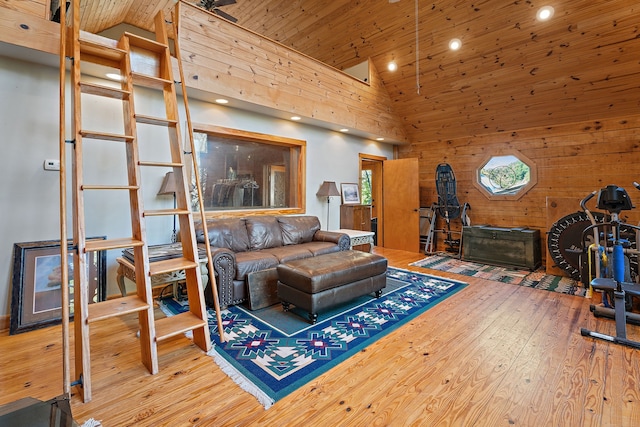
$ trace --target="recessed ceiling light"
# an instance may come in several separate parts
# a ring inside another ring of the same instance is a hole
[[[215,102],[219,104],[227,104],[230,102],[227,99],[219,98],[220,99],[216,99]]]
[[[392,72],[397,70],[397,65],[394,61],[390,61],[392,62],[389,62],[387,67],[389,71],[393,71]]]
[[[460,48],[462,44],[460,39],[454,38],[455,39],[451,39],[449,43],[449,48],[454,51],[460,49]]]
[[[114,73],[107,73],[106,76],[107,78],[118,81],[121,81],[122,78],[120,74]]]
[[[299,116],[293,116],[292,115],[291,120],[296,121],[302,120],[301,119],[301,117]]]
[[[536,18],[540,21],[544,21],[548,20],[553,17],[554,13],[554,8],[551,6],[544,6],[537,11]]]
[[[350,130],[346,128],[342,128],[341,130],[340,128],[340,132],[347,132]]]

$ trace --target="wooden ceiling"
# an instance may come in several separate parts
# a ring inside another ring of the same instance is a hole
[[[348,68],[369,58],[380,74],[411,141],[426,142],[497,132],[510,132],[527,128],[640,114],[640,4],[635,0],[495,0],[418,2],[416,19],[416,0],[402,0],[392,4],[385,0],[237,0],[237,4],[225,6],[221,9],[238,19],[238,24],[340,69]],[[126,23],[151,30],[154,16],[159,9],[172,10],[175,0],[124,0],[116,1],[82,0],[82,29],[96,33],[120,23]],[[537,22],[536,11],[548,3],[555,8],[555,16],[548,22]],[[448,50],[448,41],[457,37],[463,42],[460,51]],[[393,59],[400,68],[394,72],[386,71],[386,64]]]

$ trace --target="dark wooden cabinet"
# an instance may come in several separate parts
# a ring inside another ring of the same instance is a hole
[[[340,228],[365,231],[371,231],[371,205],[356,205],[342,204],[340,210]]]

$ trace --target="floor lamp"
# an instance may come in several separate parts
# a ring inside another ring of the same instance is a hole
[[[157,194],[158,196],[163,195],[172,195],[174,204],[174,210],[177,208],[176,203],[176,184],[174,176],[174,172],[171,171],[166,173],[161,186]],[[177,241],[176,218],[176,215],[174,213],[173,218],[173,229],[171,238],[171,242],[174,243]]]
[[[337,188],[335,182],[331,181],[324,181],[321,186],[317,194],[318,197],[327,197],[327,230],[329,230],[329,218],[330,198],[333,196],[340,196],[340,193]]]

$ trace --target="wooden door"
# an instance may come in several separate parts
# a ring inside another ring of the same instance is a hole
[[[383,199],[384,227],[383,231],[385,248],[406,250],[412,252],[419,252],[420,241],[419,234],[419,182],[418,159],[412,158],[408,159],[388,160],[383,162]]]

